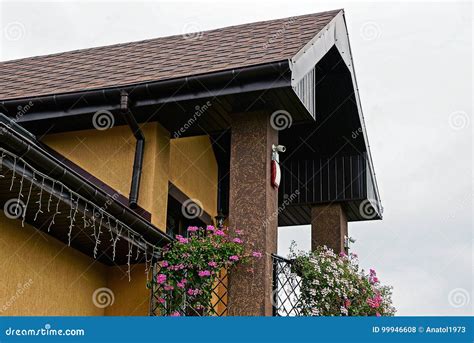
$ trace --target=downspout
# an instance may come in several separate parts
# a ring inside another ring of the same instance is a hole
[[[131,130],[133,134],[136,139],[136,146],[133,167],[131,185],[129,199],[129,206],[133,209],[137,207],[138,203],[139,192],[141,175],[143,163],[144,149],[145,142],[145,138],[137,122],[131,112],[129,108],[129,97],[127,91],[121,91],[120,111]]]

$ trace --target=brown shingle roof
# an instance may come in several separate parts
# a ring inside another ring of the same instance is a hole
[[[213,30],[187,36],[179,35],[147,40],[22,59],[0,63],[0,99],[4,100],[112,87],[169,79],[284,60],[291,58],[328,23],[340,10],[331,11],[275,20],[252,23]]]

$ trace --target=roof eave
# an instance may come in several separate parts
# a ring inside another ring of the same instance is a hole
[[[292,86],[295,91],[299,83],[316,65],[327,53],[332,47],[336,47],[350,72],[358,111],[359,118],[366,148],[370,171],[374,182],[374,190],[376,199],[370,199],[377,203],[377,212],[381,220],[383,209],[381,202],[372,157],[362,108],[354,65],[344,11],[341,9],[337,15],[312,39],[299,51],[290,59],[291,79]]]
[[[96,187],[73,170],[69,168],[35,143],[34,136],[0,113],[0,134],[4,137],[1,141],[1,146],[5,147],[13,153],[20,155],[24,159],[45,173],[73,189],[79,190],[80,195],[95,203],[100,207],[107,203],[107,211],[111,213],[126,224],[132,226],[138,233],[146,238],[150,243],[158,246],[162,246],[172,241],[171,237],[151,224],[128,208],[124,206],[100,189]],[[95,196],[90,197],[91,193]]]

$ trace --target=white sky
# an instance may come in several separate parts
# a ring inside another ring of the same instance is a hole
[[[5,60],[203,30],[236,24],[344,8],[348,27],[363,108],[382,200],[385,209],[383,221],[350,223],[350,235],[357,240],[352,250],[358,253],[364,268],[375,267],[384,282],[394,286],[394,301],[400,315],[469,315],[473,310],[472,151],[472,31],[473,12],[469,2],[415,2],[301,1],[263,1],[167,2],[111,1],[1,2],[1,28],[0,59]],[[301,248],[309,248],[309,227],[280,229],[280,254],[286,254],[290,239],[297,239]],[[450,291],[469,297],[456,308],[456,300],[449,302]]]

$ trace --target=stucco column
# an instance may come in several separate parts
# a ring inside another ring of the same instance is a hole
[[[231,135],[229,225],[232,230],[239,229],[244,230],[243,239],[248,251],[259,251],[263,253],[263,257],[252,261],[251,265],[240,266],[232,271],[229,276],[229,315],[250,316],[272,315],[272,266],[271,253],[276,253],[277,245],[277,210],[278,193],[271,185],[271,150],[272,144],[278,144],[278,132],[271,127],[268,113],[246,113],[237,115],[232,119]],[[253,273],[248,269],[253,268]]]
[[[340,204],[332,204],[328,205],[316,205],[311,208],[311,246],[313,251],[319,246],[325,245],[330,248],[332,248],[337,253],[343,252],[347,253],[347,251],[344,247],[344,239],[348,234],[348,225],[346,216]]]

